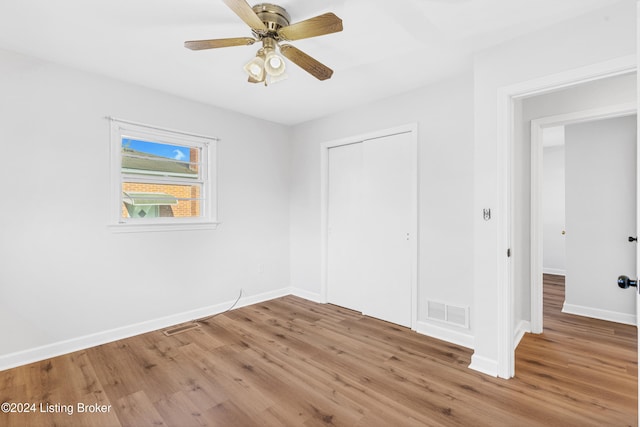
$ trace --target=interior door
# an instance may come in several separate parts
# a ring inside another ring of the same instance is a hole
[[[328,202],[327,217],[328,221],[327,236],[327,300],[331,303],[362,312],[363,292],[363,267],[361,253],[362,235],[363,231],[361,222],[362,212],[362,142],[330,148],[328,152]]]
[[[411,133],[401,133],[328,149],[327,261],[327,301],[348,308],[357,310],[367,315],[408,327],[412,326],[413,280],[415,244],[414,232],[416,221],[415,214],[416,192],[415,143]]]
[[[635,196],[635,236],[629,236],[628,240],[630,244],[634,244],[635,248],[635,271],[631,277],[627,276],[626,272],[618,278],[618,286],[622,288],[628,288],[633,287],[635,296],[636,316],[637,340],[638,351],[637,355],[640,364],[640,286],[638,286],[638,274],[640,274],[640,250],[637,249],[638,237],[640,233],[640,150],[637,143],[640,139],[640,129],[636,126],[636,137],[635,170],[636,179]],[[640,426],[640,375],[638,381],[638,423]]]
[[[639,236],[640,216],[640,150],[637,143],[640,139],[640,129],[636,124],[636,236]],[[636,291],[636,324],[637,330],[638,356],[638,366],[640,366],[640,293]],[[640,106],[640,75],[636,69],[636,107]],[[638,425],[640,425],[640,374],[638,377]],[[640,250],[636,250],[636,272],[640,272]],[[640,0],[637,0],[636,21],[640,23]],[[640,27],[636,28],[636,42],[640,41]],[[636,48],[636,62],[640,62],[640,51]],[[640,112],[640,107],[636,110]]]
[[[363,249],[366,261],[364,279],[365,293],[368,297],[363,308],[364,314],[405,326],[411,327],[411,269],[412,211],[412,205],[415,188],[412,165],[414,156],[411,133],[403,133],[365,141],[363,148],[363,204],[364,211],[363,222],[365,229],[363,235]]]
[[[635,311],[635,301],[630,293],[617,291],[612,288],[614,279],[621,274],[636,278],[636,254],[637,242],[628,240],[636,238],[636,115],[630,115],[570,124],[565,127],[565,168],[566,268],[566,292],[563,312],[589,316],[591,310],[613,313],[631,322]]]

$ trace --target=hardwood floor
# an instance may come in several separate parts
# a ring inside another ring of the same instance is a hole
[[[637,391],[636,328],[559,313],[565,292],[555,277],[545,278],[545,334],[525,336],[517,351],[517,376],[510,380],[494,379],[467,369],[473,351],[413,333],[409,330],[335,306],[317,304],[290,296],[232,311],[209,320],[202,328],[168,337],[158,331],[6,371],[0,372],[0,402],[36,403],[35,413],[0,413],[0,426],[321,426],[636,426]],[[105,409],[103,413],[78,412],[78,403],[96,405],[79,409]]]

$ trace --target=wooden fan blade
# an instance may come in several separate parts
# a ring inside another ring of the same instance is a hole
[[[332,13],[327,13],[322,15],[281,28],[278,32],[279,36],[287,40],[297,40],[329,34],[342,31],[343,29],[342,20]]]
[[[309,73],[320,80],[330,79],[334,71],[300,50],[290,45],[280,45],[280,51],[284,56]]]
[[[185,47],[192,50],[198,50],[218,48],[237,46],[252,45],[256,40],[252,38],[246,37],[241,37],[239,38],[235,38],[215,39],[207,40],[185,41],[184,44]]]
[[[268,31],[267,27],[257,15],[249,4],[244,0],[223,0],[226,5],[231,9],[248,25],[253,29],[257,30]]]

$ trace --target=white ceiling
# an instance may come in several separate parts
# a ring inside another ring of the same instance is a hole
[[[191,51],[182,47],[185,40],[251,36],[249,28],[220,0],[1,0],[0,5],[0,47],[145,86],[264,119],[291,125],[400,93],[428,84],[471,64],[473,52],[580,14],[616,3],[621,0],[272,0],[287,9],[294,23],[331,10],[343,20],[344,32],[291,43],[334,70],[333,78],[322,83],[292,64],[288,63],[289,80],[267,87],[247,83],[242,66],[255,55],[258,45],[199,51]]]

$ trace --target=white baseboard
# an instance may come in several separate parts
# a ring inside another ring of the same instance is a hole
[[[255,304],[286,296],[291,294],[291,289],[287,287],[276,290],[250,296],[242,297],[238,303],[234,308],[238,308]],[[216,305],[220,307],[220,304]],[[225,309],[229,307],[227,305]]]
[[[453,330],[431,323],[422,321],[418,321],[416,325],[416,332],[438,339],[448,342],[471,349],[474,349],[474,337],[472,334]]]
[[[566,276],[566,270],[562,269],[548,268],[544,268],[543,266],[543,273],[546,274],[564,276]]]
[[[75,338],[0,356],[0,371],[66,354],[122,339],[146,333],[224,312],[230,308],[235,300],[230,301],[177,314],[164,317]],[[237,308],[258,303],[291,294],[291,288],[282,289],[241,298],[234,308]]]
[[[308,300],[313,302],[322,304],[327,302],[322,299],[322,298],[320,293],[317,293],[306,290],[293,287],[290,293],[295,296]]]
[[[478,355],[474,353],[471,358],[471,363],[469,366],[470,369],[489,375],[494,377],[498,377],[498,364],[496,360],[491,359]]]
[[[531,331],[531,325],[530,321],[522,320],[521,320],[517,326],[514,335],[514,350],[516,349],[523,337],[525,333],[530,333]]]
[[[615,322],[623,324],[636,325],[636,315],[632,314],[616,312],[589,307],[569,304],[565,302],[563,305],[562,312],[564,313],[577,315]]]

